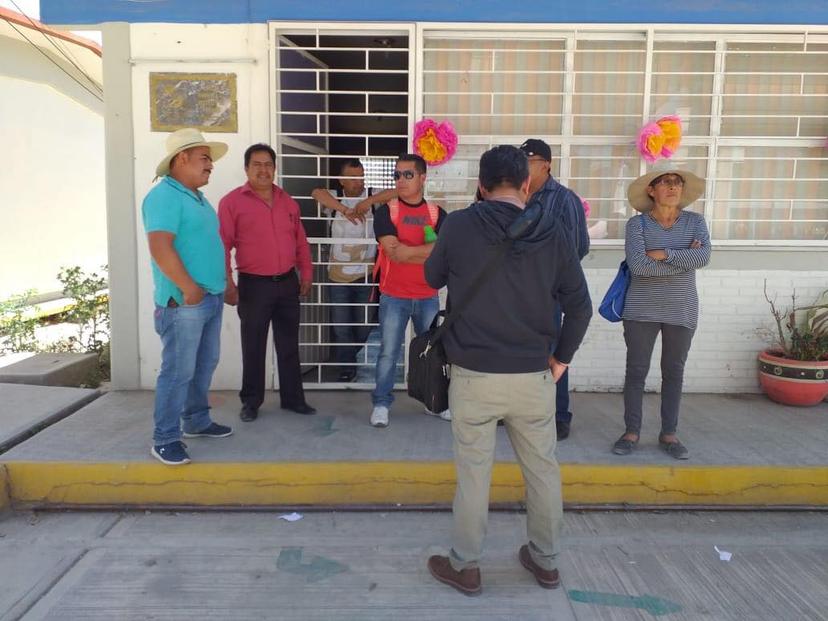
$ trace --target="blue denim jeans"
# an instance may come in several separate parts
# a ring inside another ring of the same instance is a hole
[[[365,306],[369,301],[373,286],[369,285],[349,284],[337,284],[328,286],[330,304],[330,318],[332,325],[333,340],[335,344],[332,348],[335,362],[342,363],[355,363],[357,353],[366,339],[372,326],[368,325],[372,309]]]
[[[410,318],[413,322],[415,333],[418,335],[428,330],[439,309],[439,296],[422,299],[405,299],[381,294],[379,306],[379,325],[381,333],[381,345],[376,367],[376,385],[372,395],[373,406],[379,405],[389,407],[394,401],[393,391],[396,362],[402,348],[405,331]]]
[[[572,414],[569,410],[570,403],[569,392],[569,369],[567,368],[556,384],[556,422],[571,423],[572,418]],[[563,315],[561,306],[557,305],[555,311],[554,317],[556,329],[559,337],[563,319]]]
[[[200,304],[190,306],[166,307],[156,306],[154,317],[155,329],[161,338],[162,346],[162,360],[156,386],[153,441],[157,446],[180,440],[182,424],[185,432],[199,432],[210,425],[208,390],[219,359],[223,301],[223,295],[207,294]]]

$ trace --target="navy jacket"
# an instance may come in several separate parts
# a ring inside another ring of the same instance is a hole
[[[574,245],[579,259],[583,259],[589,253],[590,243],[587,225],[582,201],[575,193],[558,182],[550,175],[544,185],[532,196],[532,200],[538,199],[553,213]]]
[[[579,258],[556,216],[549,210],[544,210],[536,225],[523,237],[516,241],[496,272],[487,280],[444,337],[447,355],[450,362],[475,371],[493,373],[516,373],[537,372],[548,368],[548,355],[555,342],[554,355],[562,362],[569,363],[580,345],[592,315],[592,305]],[[432,253],[425,263],[426,281],[434,288],[448,287],[448,295],[455,305],[462,303],[474,279],[495,251],[510,225],[523,211],[508,202],[484,201],[451,213],[446,218]],[[554,310],[557,303],[561,304],[565,317],[560,336],[555,329]]]

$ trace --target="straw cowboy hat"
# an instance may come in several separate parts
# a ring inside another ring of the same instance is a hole
[[[654,207],[654,202],[647,192],[647,189],[654,180],[666,174],[674,174],[680,176],[684,182],[679,208],[683,208],[691,204],[702,196],[705,190],[705,180],[688,171],[676,168],[660,168],[649,172],[639,177],[630,184],[627,193],[628,200],[634,209],[640,212],[648,211]]]
[[[169,169],[170,163],[174,156],[183,151],[192,148],[205,146],[209,147],[212,160],[216,161],[226,154],[228,150],[228,145],[221,142],[207,142],[199,131],[193,128],[183,128],[172,133],[167,137],[166,144],[167,154],[158,165],[156,169],[156,176],[161,177],[169,174]]]

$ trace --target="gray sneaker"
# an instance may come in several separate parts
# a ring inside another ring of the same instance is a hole
[[[637,441],[630,440],[622,436],[613,444],[612,452],[617,455],[627,455],[631,454],[637,443]]]
[[[689,459],[689,451],[683,444],[676,439],[674,442],[664,442],[659,439],[659,445],[662,450],[670,456],[676,459],[681,460]]]

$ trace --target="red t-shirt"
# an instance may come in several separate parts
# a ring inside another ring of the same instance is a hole
[[[396,226],[391,222],[389,205],[384,205],[377,209],[374,218],[374,230],[377,238],[389,235],[395,235],[401,243],[410,246],[420,246],[424,244],[424,226],[432,225],[437,233],[446,215],[445,211],[440,207],[437,222],[432,222],[425,199],[417,206],[398,199],[399,213]],[[426,283],[423,264],[393,262],[389,259],[387,265],[381,268],[379,287],[382,293],[405,299],[422,299],[434,297],[438,292]]]

